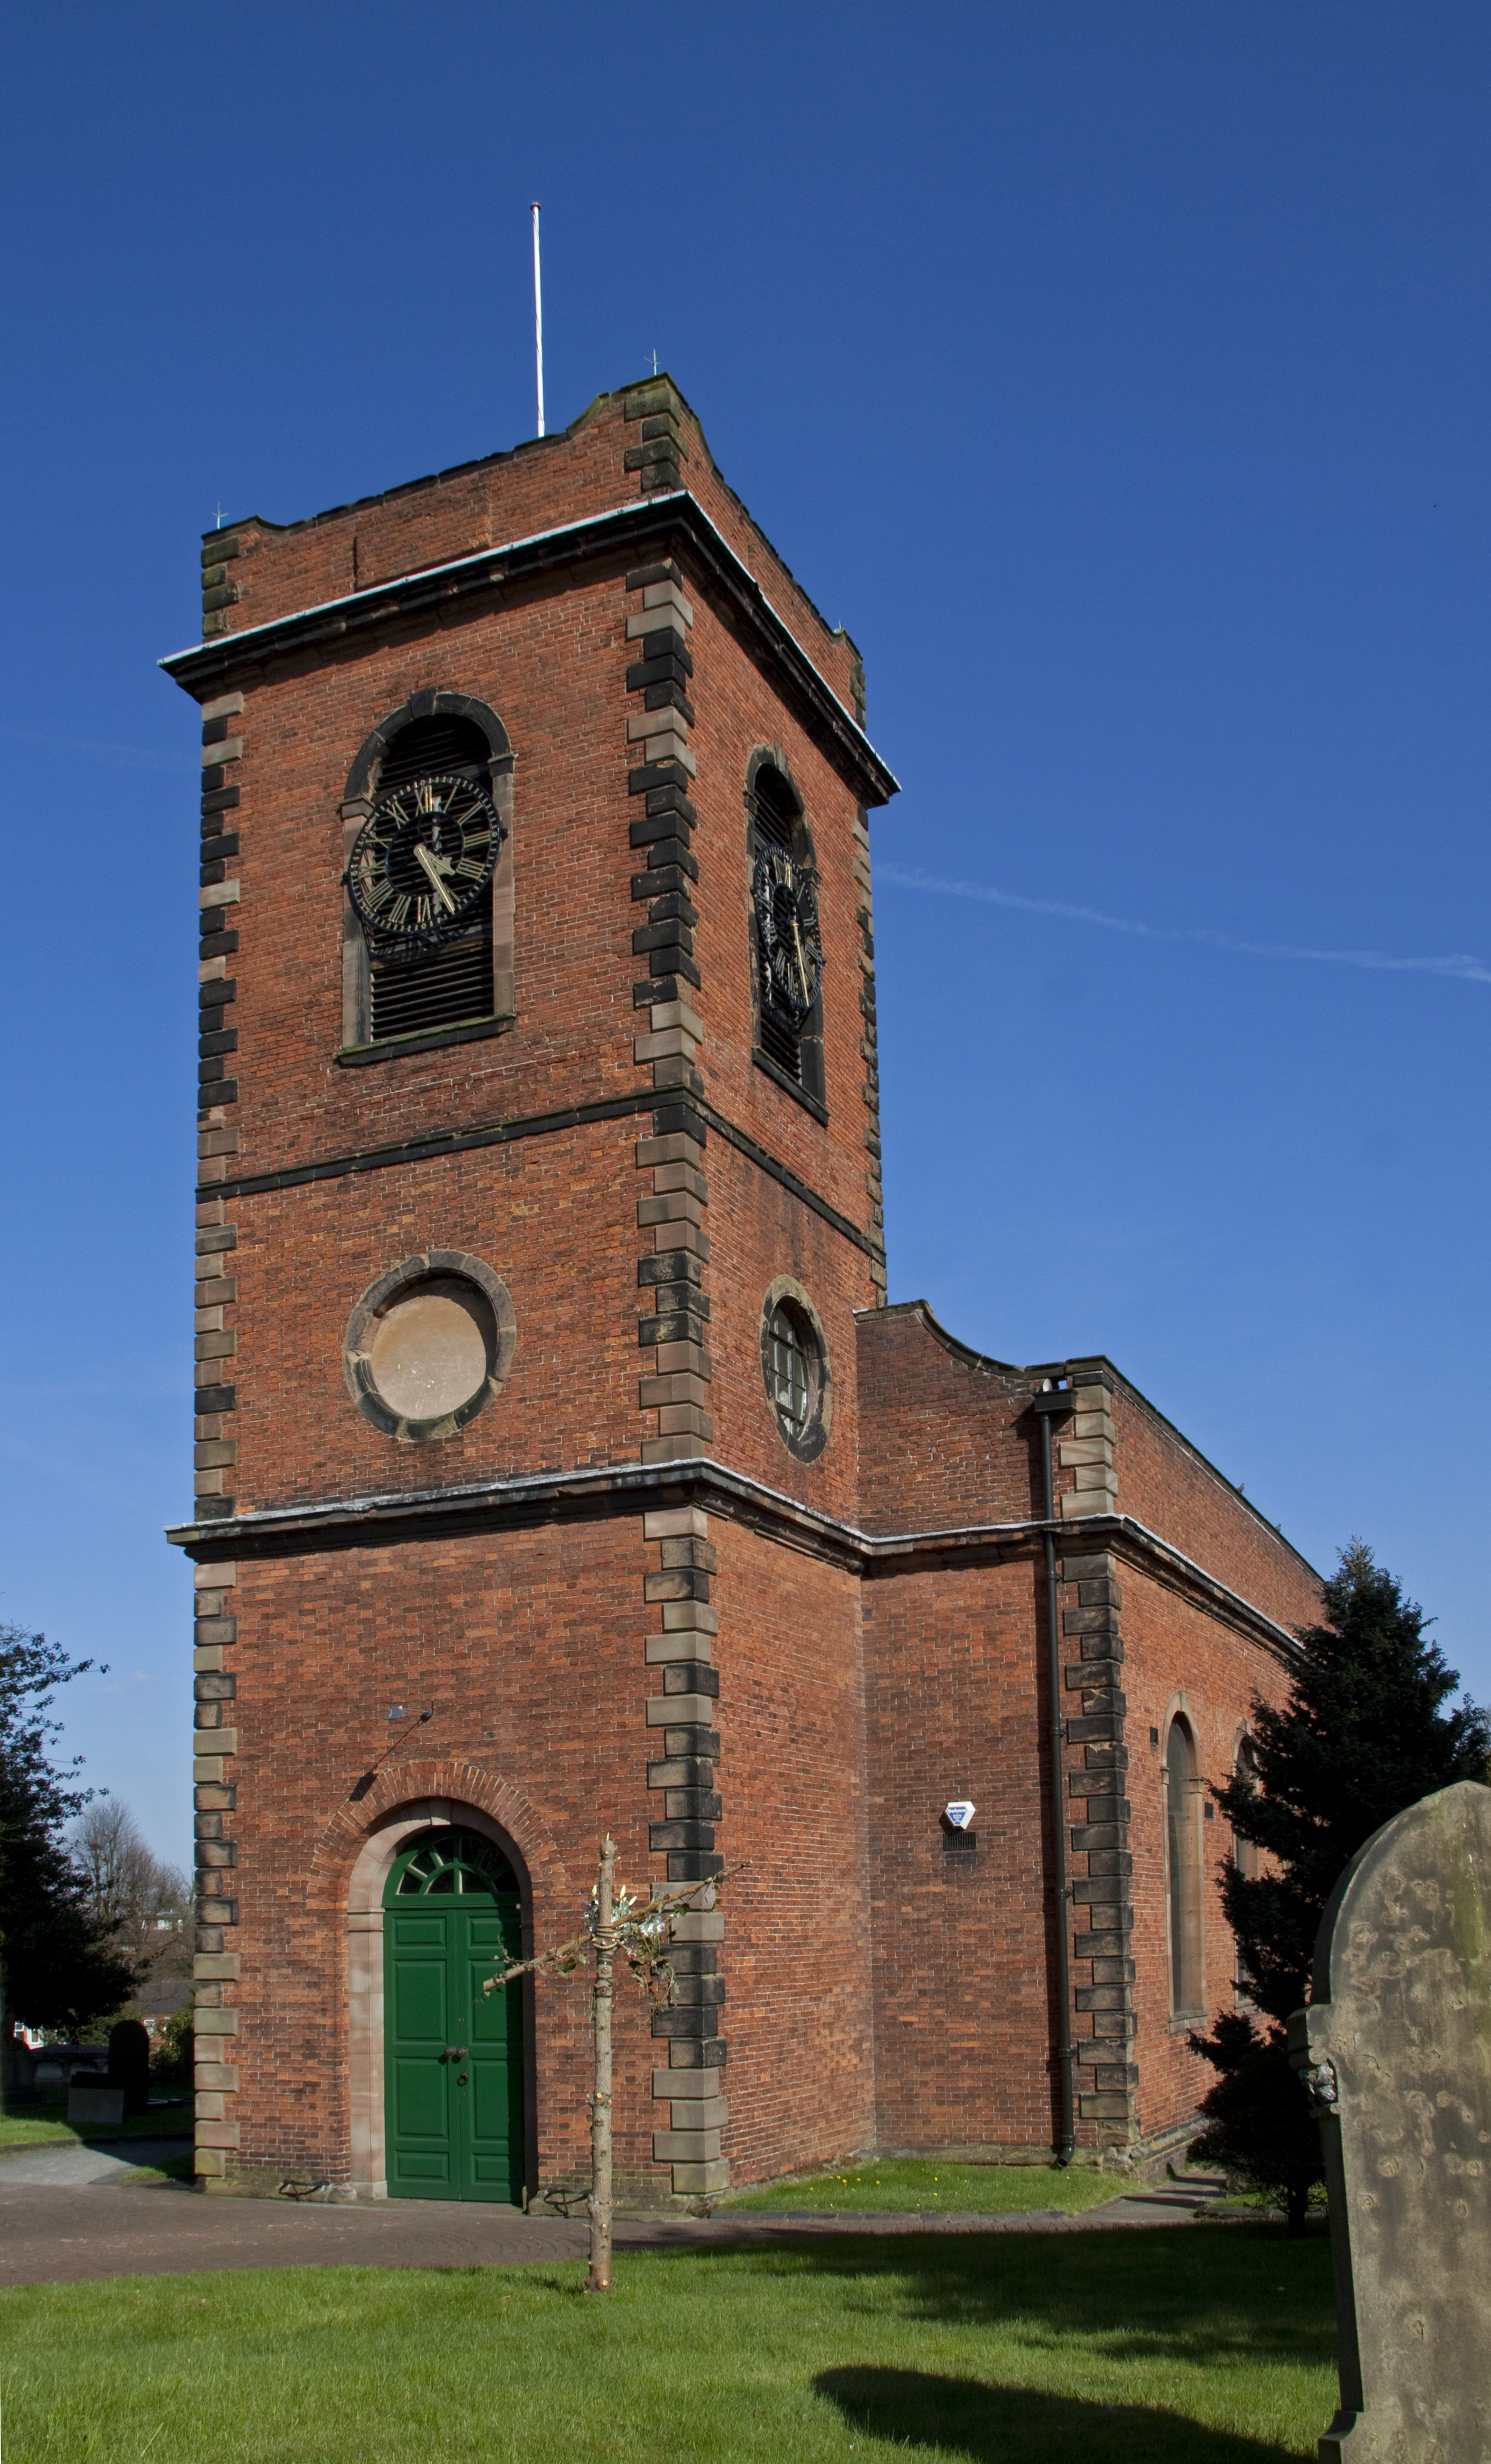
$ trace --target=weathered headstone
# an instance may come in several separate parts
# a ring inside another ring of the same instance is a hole
[[[126,2099],[122,2088],[110,2088],[101,2082],[91,2084],[75,2079],[69,2090],[67,2119],[70,2124],[89,2129],[119,2127],[125,2119]]]
[[[1491,1789],[1461,1782],[1409,1808],[1371,1837],[1346,1870],[1325,1912],[1316,1947],[1311,2004],[1290,2019],[1290,2050],[1320,2112],[1329,2202],[1338,2322],[1340,2409],[1317,2447],[1320,2458],[1361,2464],[1491,2464]]]
[[[143,2115],[148,2110],[150,2046],[149,2034],[141,2022],[127,2019],[118,2022],[110,2032],[108,2058],[108,2083],[111,2088],[123,2090],[125,2114],[132,2116]]]

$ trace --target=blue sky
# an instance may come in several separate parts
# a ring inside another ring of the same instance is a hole
[[[1478,6],[1283,5],[722,6],[663,22],[594,6],[150,5],[130,13],[58,4],[11,23],[0,158],[6,354],[0,765],[10,919],[0,990],[5,1049],[0,1612],[113,1663],[65,1698],[69,1741],[178,1859],[189,1840],[185,1573],[159,1536],[188,1502],[195,714],[153,663],[195,635],[198,533],[223,514],[291,517],[514,442],[533,431],[527,203],[543,199],[548,410],[554,427],[659,357],[696,407],[721,467],[868,667],[870,729],[905,791],[874,823],[891,1297],[923,1296],[961,1338],[1012,1361],[1103,1349],[1320,1565],[1360,1531],[1423,1602],[1473,1689],[1491,1694],[1479,1531],[1488,1482],[1484,1092],[1491,982],[1486,840],[1491,17]]]

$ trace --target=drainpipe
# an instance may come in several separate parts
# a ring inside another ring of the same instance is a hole
[[[1068,2165],[1074,2152],[1073,2051],[1071,2022],[1069,1912],[1067,1898],[1063,1780],[1060,1616],[1056,1564],[1055,1507],[1052,1420],[1071,1414],[1075,1406],[1070,1391],[1047,1387],[1032,1398],[1041,1432],[1047,1635],[1049,1745],[1052,1784],[1050,1834],[1050,1858],[1055,1913],[1057,2022],[1051,2050],[1058,2076],[1060,2115],[1055,2159],[1061,2168]]]

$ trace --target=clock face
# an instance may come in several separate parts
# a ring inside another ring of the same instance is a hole
[[[800,1023],[813,1006],[822,976],[823,964],[815,877],[784,849],[771,846],[759,852],[755,869],[753,893],[765,985],[770,1004]]]
[[[478,902],[489,887],[505,830],[485,789],[468,778],[433,777],[411,781],[378,800],[357,839],[344,879],[362,925],[381,941],[410,945],[439,942],[473,920]]]

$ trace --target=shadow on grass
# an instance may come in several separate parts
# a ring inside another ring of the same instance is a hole
[[[1112,2406],[931,2373],[852,2365],[824,2371],[814,2380],[815,2388],[836,2406],[847,2428],[926,2453],[969,2459],[969,2464],[1068,2464],[1079,2455],[1083,2464],[1262,2464],[1291,2456],[1294,2451],[1206,2428],[1173,2411],[1130,2405]]]
[[[1331,2366],[1336,2354],[1328,2236],[1323,2233],[1291,2241],[1282,2225],[1179,2226],[1080,2233],[860,2235],[841,2233],[772,2240],[768,2254],[783,2273],[866,2280],[898,2278],[907,2315],[943,2323],[1014,2327],[1033,2343],[1070,2338],[1097,2343],[1106,2361],[1175,2360],[1199,2365],[1234,2360]],[[712,2254],[727,2262],[748,2246],[756,2259],[768,2255],[755,2242]],[[686,2256],[691,2265],[707,2256],[697,2245]]]

